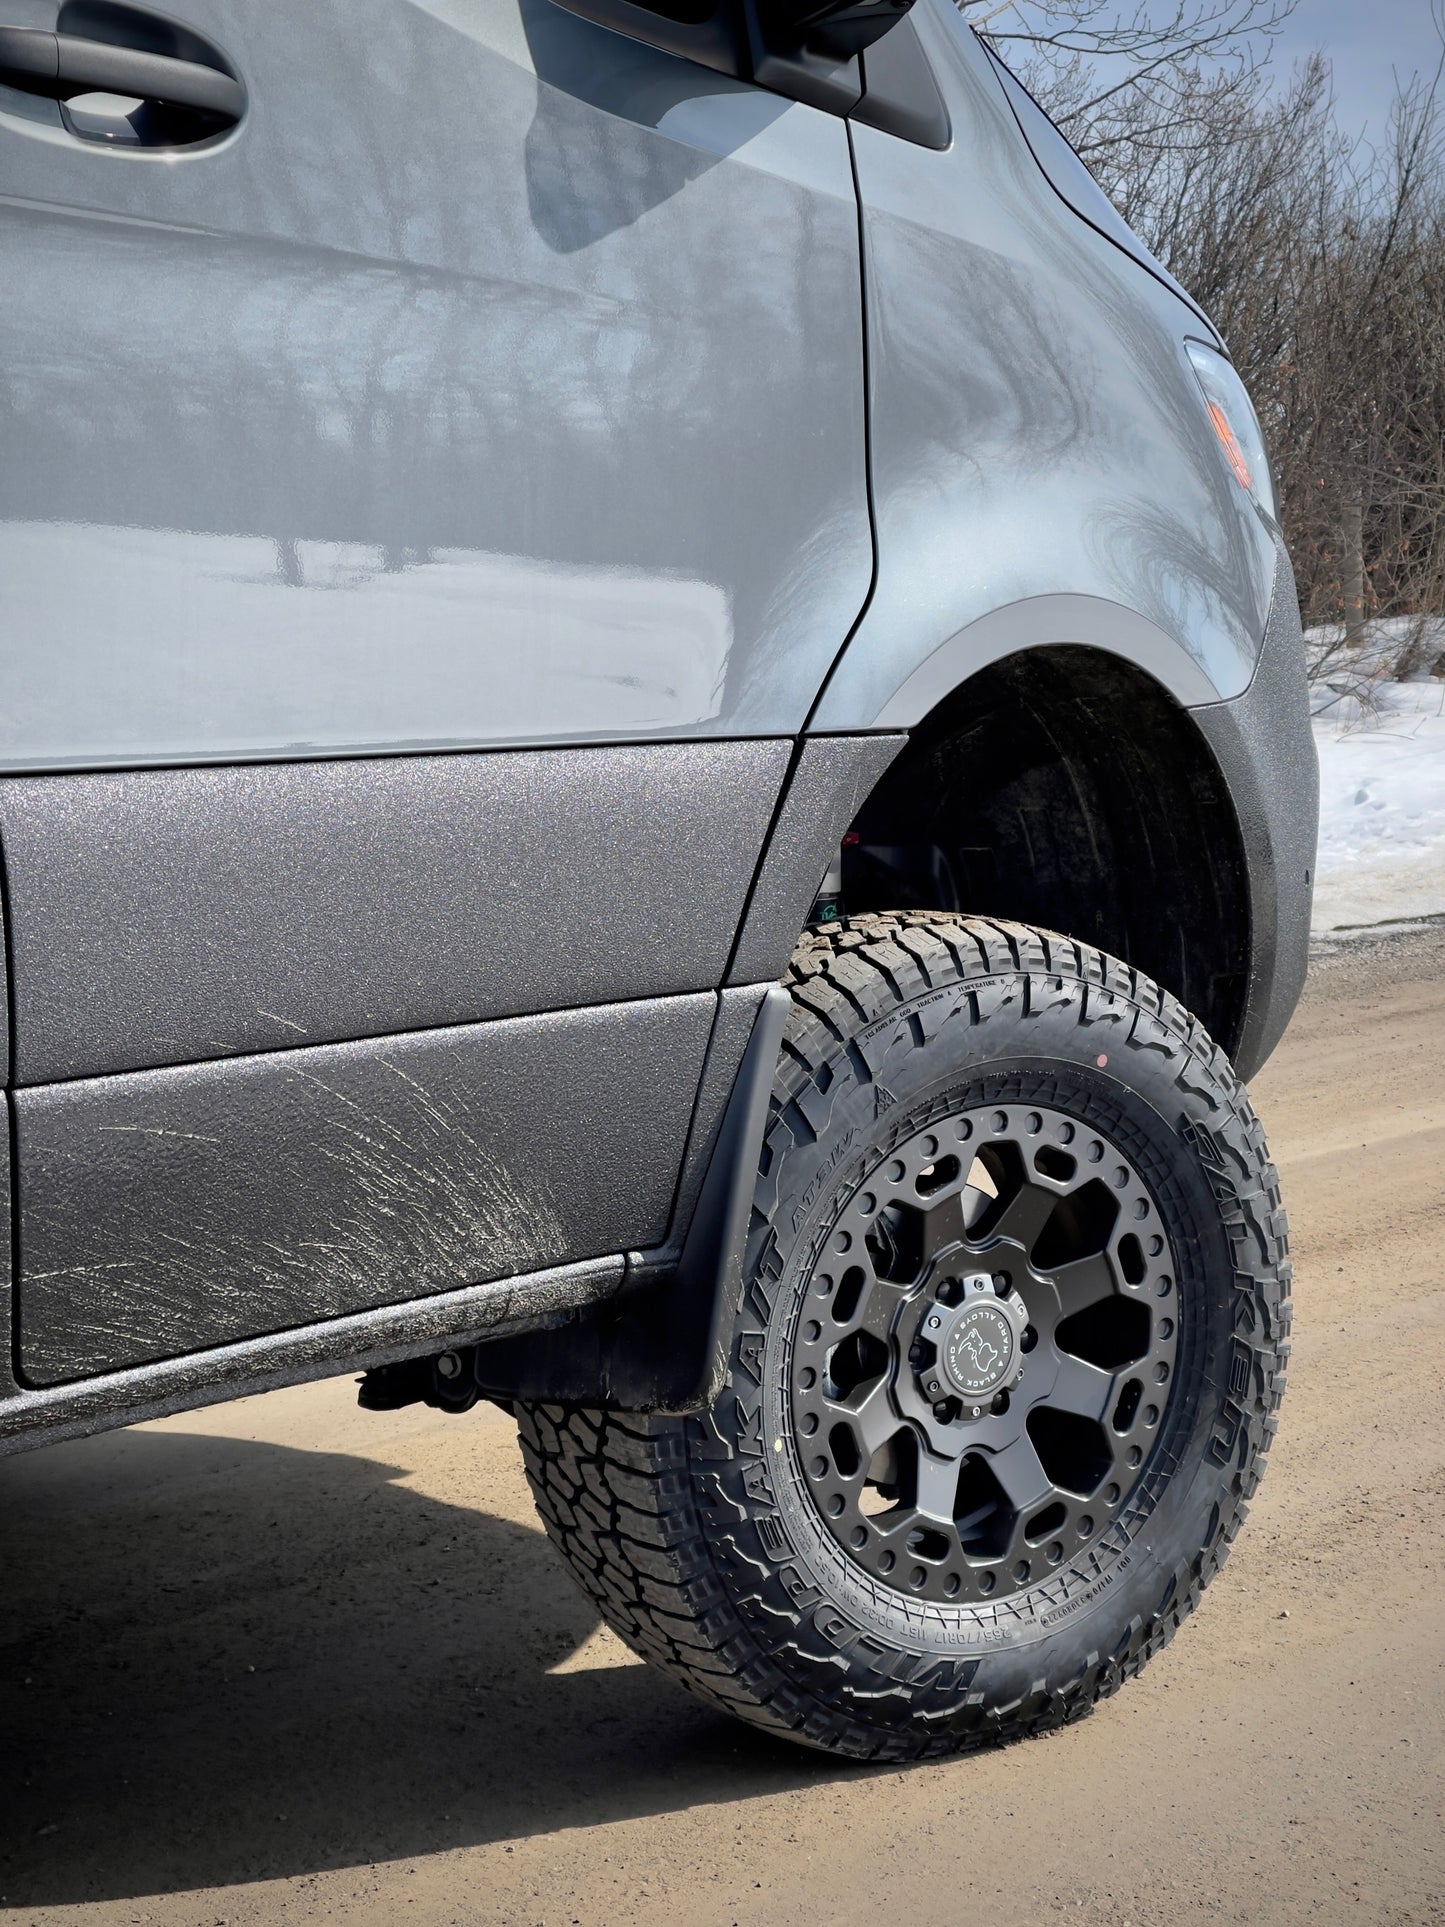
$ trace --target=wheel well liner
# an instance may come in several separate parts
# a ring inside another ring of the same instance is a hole
[[[1007,917],[1079,937],[1123,958],[1175,993],[1232,1053],[1244,1024],[1250,953],[1249,896],[1238,820],[1220,771],[1195,721],[1153,679],[1114,655],[1068,644],[1028,650],[990,665],[950,694],[916,729],[856,816],[843,859],[843,897],[849,912],[918,908]]]

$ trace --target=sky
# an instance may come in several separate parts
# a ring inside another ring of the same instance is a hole
[[[1273,43],[1272,66],[1282,73],[1313,50],[1320,47],[1332,63],[1334,91],[1341,129],[1364,132],[1376,140],[1384,134],[1395,89],[1392,67],[1404,78],[1420,70],[1431,76],[1442,52],[1440,21],[1445,18],[1445,0],[1404,0],[1298,0],[1294,12]]]

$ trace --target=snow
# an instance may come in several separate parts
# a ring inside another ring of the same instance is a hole
[[[1306,638],[1319,669],[1310,693],[1321,780],[1320,835],[1312,925],[1316,936],[1445,915],[1445,680],[1421,670],[1407,680],[1392,679],[1412,625],[1402,618],[1368,623],[1364,649],[1353,651],[1338,647],[1338,632],[1314,631]],[[1419,655],[1434,664],[1445,652],[1445,618],[1428,624]]]

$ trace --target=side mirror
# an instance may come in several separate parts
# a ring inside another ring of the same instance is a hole
[[[634,39],[791,98],[843,115],[851,111],[863,96],[863,80],[859,55],[906,16],[914,0],[555,0],[565,10]]]
[[[870,46],[909,12],[914,0],[759,0],[758,13],[763,31],[780,52],[790,45],[839,59],[850,59]]]

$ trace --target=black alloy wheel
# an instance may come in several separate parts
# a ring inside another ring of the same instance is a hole
[[[1042,1105],[984,1105],[916,1131],[868,1173],[839,1218],[802,1301],[789,1372],[794,1436],[810,1490],[831,1537],[867,1572],[909,1596],[941,1600],[991,1598],[1019,1590],[1098,1538],[1133,1485],[1167,1403],[1177,1347],[1172,1256],[1155,1202],[1131,1162],[1100,1133]]]
[[[1072,939],[984,919],[910,913],[856,918],[805,937],[786,981],[793,1003],[775,1080],[723,1390],[710,1411],[692,1417],[519,1404],[524,1459],[546,1529],[607,1621],[636,1649],[705,1701],[776,1734],[861,1758],[914,1759],[1036,1733],[1088,1713],[1166,1645],[1224,1561],[1262,1472],[1283,1387],[1290,1312],[1286,1222],[1261,1128],[1223,1053],[1175,999],[1122,963]]]

